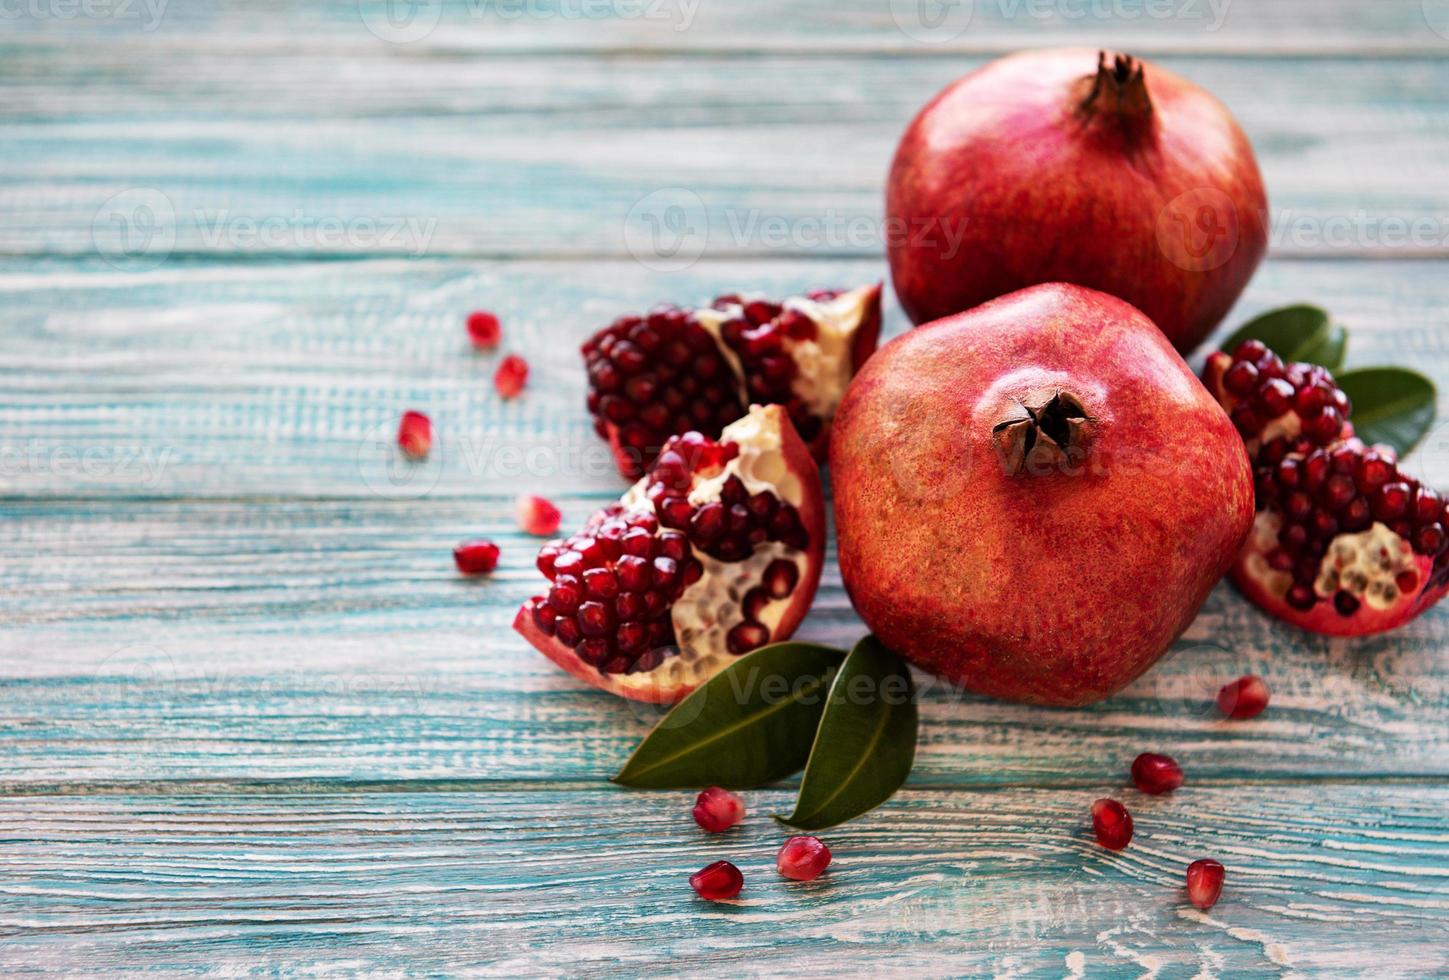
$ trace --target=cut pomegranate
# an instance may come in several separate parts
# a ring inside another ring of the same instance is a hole
[[[1097,840],[1102,846],[1111,850],[1121,850],[1129,844],[1133,833],[1133,823],[1130,815],[1122,804],[1113,799],[1103,798],[1094,802],[1091,808],[1091,815]]]
[[[750,404],[781,404],[817,459],[823,459],[834,410],[854,373],[875,349],[880,332],[880,283],[846,292],[819,290],[778,303],[732,295],[720,297],[707,309],[660,307],[646,316],[624,316],[592,336],[581,346],[589,378],[588,407],[599,435],[611,444],[620,473],[634,480],[649,467],[669,438],[693,430],[714,438]]]
[[[538,536],[549,536],[557,533],[561,520],[561,514],[558,508],[545,498],[533,495],[522,495],[517,499],[516,514],[519,526],[526,533]]]
[[[720,787],[709,787],[698,795],[693,811],[694,820],[701,828],[710,833],[720,833],[740,823],[745,815],[745,806],[737,795]]]
[[[1191,863],[1186,872],[1186,887],[1189,900],[1196,907],[1205,911],[1213,906],[1219,900],[1225,877],[1225,869],[1219,862],[1209,859],[1201,859]]]
[[[832,858],[829,848],[818,838],[811,836],[795,836],[786,841],[777,854],[777,869],[782,876],[799,881],[811,881],[819,877],[826,869]]]
[[[528,364],[524,358],[515,354],[508,354],[501,360],[495,372],[494,381],[495,388],[500,396],[507,399],[517,397],[525,386],[529,371]]]
[[[495,569],[499,560],[500,550],[496,544],[487,540],[476,540],[462,542],[454,550],[455,565],[460,572],[466,575],[476,575],[488,573]]]
[[[1181,786],[1184,780],[1183,771],[1177,762],[1169,756],[1155,753],[1142,753],[1134,761],[1131,768],[1131,774],[1134,784],[1139,791],[1152,795],[1158,795],[1170,792]]]
[[[1222,687],[1217,695],[1216,702],[1220,711],[1229,718],[1241,720],[1251,719],[1262,713],[1269,703],[1270,692],[1262,678],[1252,675],[1247,675]]]
[[[718,442],[693,432],[670,439],[650,472],[613,504],[595,513],[579,534],[545,544],[536,563],[551,584],[546,594],[534,596],[520,610],[513,625],[537,649],[573,675],[603,689],[633,699],[663,703],[676,702],[740,654],[791,635],[809,608],[820,578],[825,535],[823,500],[818,469],[781,406],[757,406],[725,428]]]
[[[1385,632],[1412,620],[1449,592],[1449,509],[1438,493],[1400,471],[1391,447],[1367,447],[1353,435],[1349,401],[1323,367],[1284,363],[1257,340],[1248,340],[1229,355],[1220,352],[1210,356],[1203,380],[1233,416],[1255,466],[1257,513],[1252,533],[1229,574],[1247,599],[1274,616],[1313,632],[1350,636]]]
[[[476,311],[467,316],[466,325],[470,339],[476,348],[490,350],[497,347],[501,339],[501,326],[498,317],[488,311]]]
[[[420,412],[410,410],[404,412],[400,422],[397,441],[402,452],[411,459],[420,460],[426,458],[431,448],[432,436],[432,426],[428,416]]]
[[[690,877],[690,885],[700,897],[710,901],[723,901],[735,898],[743,888],[743,876],[739,869],[733,864],[727,861],[717,861],[707,866]]]

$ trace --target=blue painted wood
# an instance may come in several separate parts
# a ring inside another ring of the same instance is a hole
[[[669,967],[690,973],[856,972],[1139,975],[1449,974],[1449,865],[1443,816],[1449,764],[1449,613],[1437,609],[1397,635],[1355,643],[1306,637],[1270,623],[1221,587],[1174,656],[1117,698],[1082,711],[1046,711],[928,692],[917,772],[898,801],[828,836],[838,862],[822,883],[787,887],[769,868],[787,791],[750,794],[751,821],[724,839],[703,839],[687,820],[687,794],[629,794],[603,782],[656,715],[580,687],[513,639],[506,623],[537,580],[508,511],[519,488],[549,490],[574,522],[620,489],[582,415],[577,340],[620,311],[750,287],[774,292],[879,279],[884,269],[871,238],[769,243],[730,230],[753,213],[807,229],[823,215],[874,220],[892,141],[917,104],[986,54],[1037,43],[1129,44],[1202,81],[1232,104],[1258,144],[1280,223],[1274,252],[1233,319],[1296,299],[1323,302],[1352,327],[1351,364],[1410,363],[1449,385],[1449,301],[1443,240],[1386,241],[1395,217],[1448,227],[1444,37],[1434,3],[1235,2],[1215,30],[1188,16],[1067,15],[1055,7],[975,3],[963,32],[926,44],[899,25],[899,4],[700,4],[688,30],[647,18],[496,17],[487,5],[447,5],[433,34],[410,45],[387,44],[365,30],[377,4],[224,6],[198,0],[172,4],[151,31],[123,17],[7,17],[0,46],[0,488],[0,939],[7,968],[95,973],[127,970],[634,974]],[[697,194],[711,229],[701,260],[676,272],[631,259],[623,221],[639,198],[666,186]],[[493,360],[468,351],[459,320],[475,306],[494,308],[535,369],[525,398],[503,405],[488,388]],[[175,240],[136,258],[109,250],[107,199],[148,186],[176,211]],[[1226,723],[1208,705],[1219,683],[1249,669],[1269,678],[1275,701],[1259,721]],[[1143,748],[1172,751],[1190,773],[1178,794],[1150,801],[1124,786],[1127,761]],[[402,408],[426,408],[438,423],[439,449],[426,467],[392,468],[391,426]],[[722,855],[739,861],[750,882],[739,906],[704,907],[684,891],[687,873]],[[832,564],[802,636],[845,645],[861,632]],[[1104,793],[1122,797],[1138,821],[1133,847],[1112,856],[1089,841],[1086,807]],[[486,582],[461,582],[449,567],[450,544],[481,532],[504,544],[503,567]],[[1185,907],[1181,868],[1200,855],[1229,865],[1229,889],[1211,914]],[[280,220],[281,248],[263,248],[212,230],[219,217]],[[418,243],[356,220],[436,219],[419,262],[400,261]],[[1412,465],[1449,487],[1449,441],[1436,429]],[[340,244],[311,243],[298,231],[320,217],[354,223]],[[1329,220],[1346,221],[1346,240],[1323,240]]]

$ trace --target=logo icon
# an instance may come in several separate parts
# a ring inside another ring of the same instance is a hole
[[[1173,199],[1159,213],[1156,224],[1156,231],[1159,248],[1173,263],[1186,270],[1200,272],[1219,268],[1230,260],[1236,251],[1239,239],[1239,219],[1236,206],[1225,193],[1214,188],[1198,188],[1184,193]]]
[[[129,271],[145,271],[161,265],[174,249],[176,236],[176,215],[171,200],[156,188],[142,187],[129,189],[111,196],[99,208],[93,220],[92,239],[94,248],[109,265]]]
[[[444,456],[444,446],[436,434],[426,459],[414,460],[407,458],[397,446],[397,420],[393,419],[375,424],[368,429],[358,447],[356,458],[357,469],[363,481],[371,492],[384,499],[415,499],[423,497],[435,487],[441,475]]]
[[[363,24],[373,35],[386,42],[401,44],[411,43],[428,37],[440,22],[442,11],[442,0],[358,0],[358,11]]]
[[[704,252],[709,236],[709,219],[703,200],[693,191],[678,187],[663,189],[650,193],[635,203],[625,218],[623,233],[625,248],[643,266],[657,272],[673,272],[687,269],[695,263]]]
[[[890,7],[892,19],[902,33],[916,41],[926,44],[942,44],[954,40],[966,32],[974,15],[975,0],[891,0]]]

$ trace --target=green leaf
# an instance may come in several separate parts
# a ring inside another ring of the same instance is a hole
[[[1375,367],[1344,372],[1336,376],[1337,383],[1349,397],[1352,404],[1351,419],[1357,436],[1366,443],[1389,443],[1402,455],[1411,451],[1432,425],[1436,416],[1436,389],[1429,379],[1414,371],[1393,367]]]
[[[914,762],[918,721],[912,681],[906,665],[872,635],[856,644],[836,676],[815,738],[793,814],[776,819],[800,829],[815,830],[833,826],[867,812],[889,799],[906,780]]]
[[[716,785],[728,788],[748,788],[770,783],[796,772],[805,765],[832,680],[846,653],[841,650],[807,643],[790,642],[769,645],[740,658],[691,693],[656,724],[613,781],[635,788],[690,788]]]
[[[1334,372],[1342,365],[1347,343],[1347,333],[1344,327],[1334,322],[1326,311],[1319,307],[1307,304],[1298,304],[1268,311],[1248,322],[1224,342],[1222,349],[1230,353],[1245,339],[1259,339],[1285,361],[1301,361],[1320,365]]]

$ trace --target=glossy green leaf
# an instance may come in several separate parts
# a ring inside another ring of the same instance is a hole
[[[1268,311],[1248,322],[1223,343],[1222,349],[1230,353],[1243,341],[1250,338],[1260,340],[1285,361],[1299,361],[1321,365],[1335,372],[1342,364],[1347,344],[1346,328],[1334,322],[1326,311],[1319,307],[1307,304],[1298,304]]]
[[[1402,455],[1412,450],[1432,425],[1436,416],[1436,389],[1429,379],[1414,371],[1393,367],[1374,367],[1344,372],[1336,376],[1336,381],[1352,401],[1351,419],[1357,436],[1366,443],[1388,443]]]
[[[912,769],[916,749],[918,717],[912,680],[905,664],[872,635],[856,644],[834,679],[804,775],[794,813],[778,820],[801,829],[814,830],[834,826],[867,812],[889,799],[902,785]]]
[[[842,650],[806,643],[788,642],[767,646],[740,658],[691,693],[656,724],[613,781],[635,788],[691,788],[715,785],[731,788],[747,788],[770,783],[800,770],[807,761],[831,683],[846,654]]]

